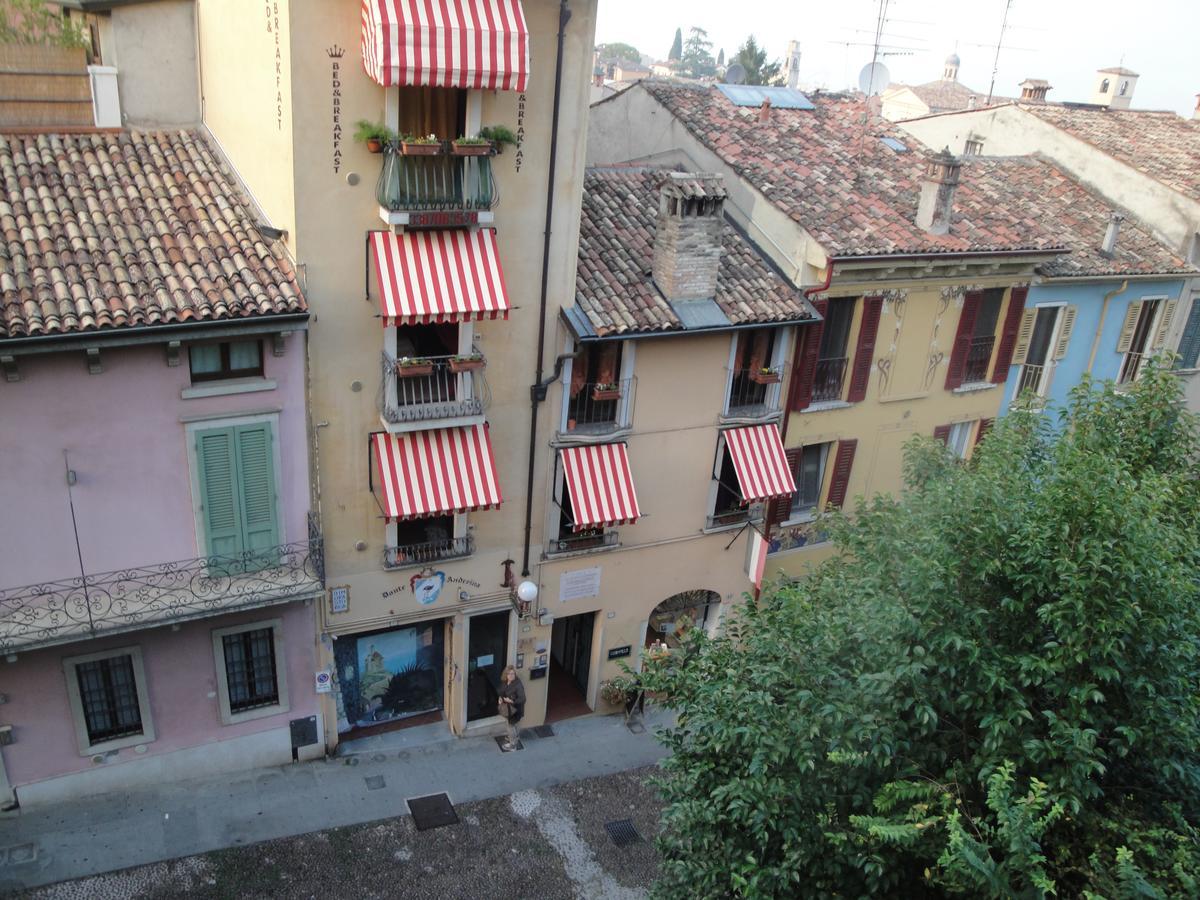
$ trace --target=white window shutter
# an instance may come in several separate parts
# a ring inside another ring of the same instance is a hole
[[[1055,347],[1053,359],[1058,360],[1063,359],[1067,352],[1077,313],[1077,306],[1070,305],[1062,308],[1058,339]]]
[[[1037,313],[1037,308],[1026,308],[1023,312],[1018,332],[1017,341],[1011,361],[1011,365],[1017,366],[1025,364],[1027,356],[1033,329],[1036,321]]]
[[[1127,353],[1130,349],[1142,306],[1142,301],[1131,301],[1128,307],[1119,337],[1117,347],[1117,353]]]
[[[1164,346],[1172,325],[1178,301],[1176,300],[1169,300],[1165,305],[1155,337],[1152,349],[1156,351],[1161,350]]]

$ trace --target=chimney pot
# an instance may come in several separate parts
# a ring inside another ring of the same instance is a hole
[[[763,100],[758,113],[758,122],[761,124],[765,124],[769,122],[770,118],[771,103],[769,98]]]
[[[1200,119],[1200,94],[1196,94],[1197,102],[1193,115],[1193,119]]]
[[[916,220],[917,226],[932,234],[941,235],[949,233],[953,209],[953,198],[960,180],[961,163],[946,147],[931,159],[922,183]]]
[[[1118,238],[1121,224],[1124,220],[1124,216],[1115,212],[1111,214],[1100,251],[1103,256],[1110,258],[1114,255],[1115,246]]]
[[[710,299],[716,295],[718,269],[722,255],[723,205],[726,195],[721,174],[669,172],[660,189],[652,262],[652,274],[655,284],[668,301]]]

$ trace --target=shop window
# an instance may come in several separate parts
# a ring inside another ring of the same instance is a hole
[[[440,711],[444,701],[445,666],[444,662],[445,624],[443,620],[434,620],[389,630],[357,635],[343,635],[334,644],[337,685],[338,732],[342,733]],[[431,582],[440,589],[437,573],[420,573],[412,589],[420,590],[424,582]]]

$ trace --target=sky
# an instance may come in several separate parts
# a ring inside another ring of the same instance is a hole
[[[1005,5],[1009,2],[1008,23],[996,73],[995,95],[1019,96],[1018,84],[1027,77],[1048,79],[1053,87],[1048,100],[1090,101],[1097,69],[1122,65],[1140,74],[1132,101],[1135,108],[1172,109],[1190,117],[1200,90],[1200,55],[1195,46],[1200,29],[1200,0],[839,0],[828,2],[761,0],[599,0],[596,43],[623,41],[656,58],[665,58],[677,27],[700,27],[708,31],[715,55],[722,47],[730,57],[750,33],[767,49],[771,60],[784,57],[789,39],[801,42],[801,86],[835,89],[856,85],[860,69],[871,61],[880,1],[887,5],[882,58],[894,81],[915,84],[940,78],[944,57],[956,50],[962,61],[958,80],[976,91],[988,92]]]

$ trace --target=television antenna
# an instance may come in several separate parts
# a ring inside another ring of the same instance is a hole
[[[993,67],[991,80],[986,105],[991,105],[993,97],[996,78],[998,70],[998,65],[999,57],[1003,44],[1005,32],[1007,28],[1008,15],[1011,9],[1012,4],[1012,0],[1006,0],[999,34],[996,41]]]

